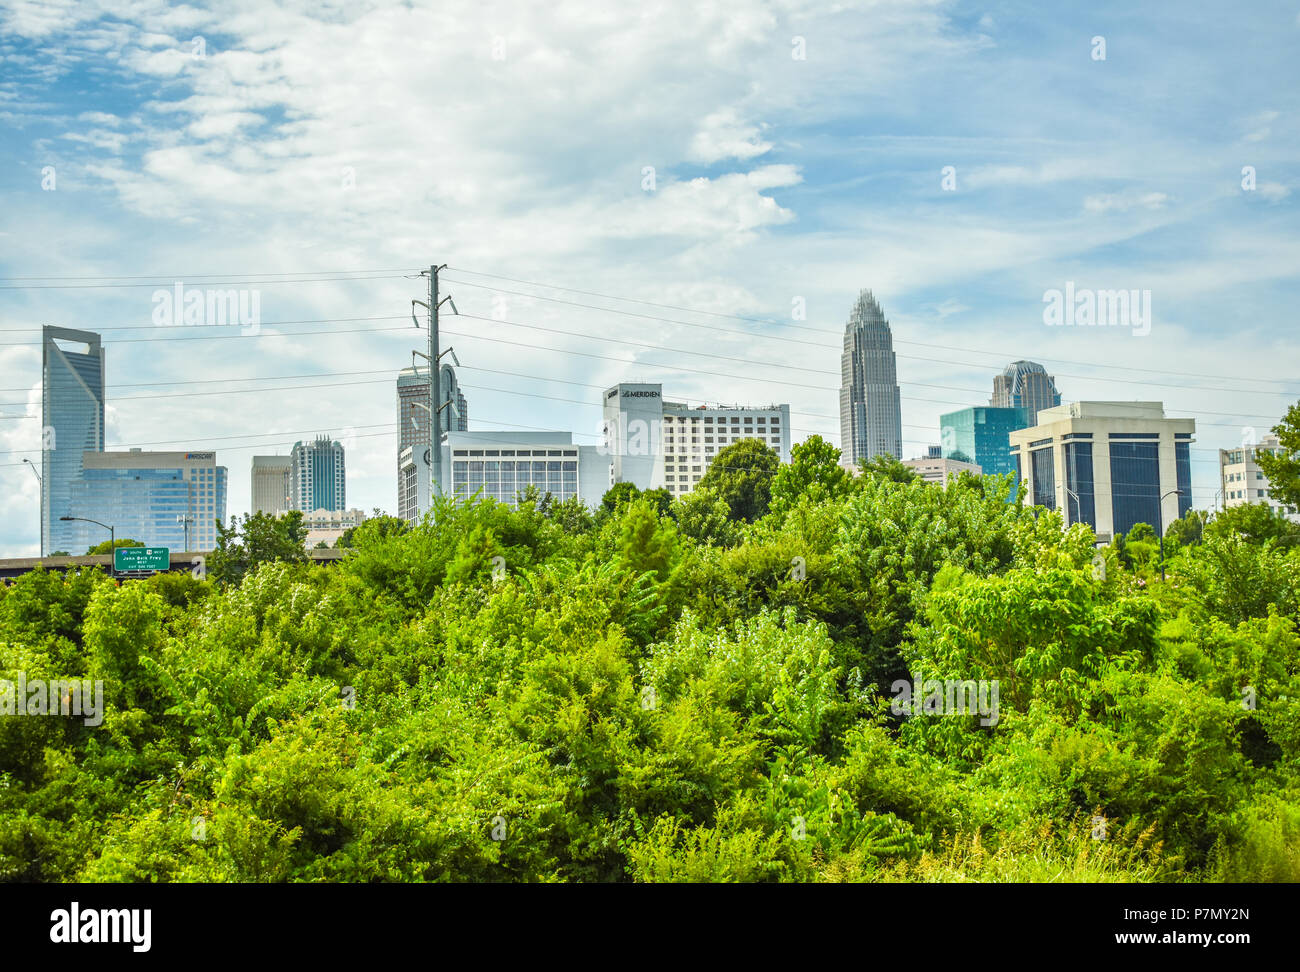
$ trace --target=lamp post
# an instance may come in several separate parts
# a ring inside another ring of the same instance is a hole
[[[1077,494],[1062,483],[1058,483],[1057,488],[1063,490],[1068,496],[1074,500],[1076,513],[1081,515],[1081,503]],[[1068,527],[1071,523],[1071,518],[1069,512],[1069,507],[1067,502],[1066,509],[1066,526]],[[1073,522],[1079,522],[1079,516],[1075,515]]]
[[[1165,563],[1163,538],[1164,534],[1163,523],[1163,500],[1170,495],[1181,494],[1181,489],[1175,489],[1166,492],[1160,496],[1157,506],[1157,517],[1159,525],[1158,531],[1159,537],[1159,544],[1161,567],[1161,574],[1162,584],[1165,580]]]
[[[192,517],[187,514],[177,514],[176,523],[183,525],[184,535],[185,550],[189,552],[189,527],[194,522]]]
[[[110,555],[109,576],[115,579],[115,567],[114,562],[116,545],[115,544],[115,527],[93,519],[80,517],[68,516],[61,516],[60,521],[77,521],[90,522],[110,530]]]

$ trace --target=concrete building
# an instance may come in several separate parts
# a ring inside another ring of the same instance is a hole
[[[870,291],[863,289],[846,325],[841,359],[842,381],[840,393],[840,411],[842,463],[852,469],[861,460],[869,460],[878,455],[890,455],[897,459],[902,459],[901,400],[896,371],[896,358],[892,346],[892,332],[880,306]]]
[[[542,495],[549,493],[560,502],[576,496],[589,506],[598,505],[608,488],[610,460],[598,447],[573,444],[571,432],[522,432],[482,431],[478,432],[448,432],[443,446],[441,491],[459,500],[478,495],[513,504],[520,493],[533,484]]]
[[[1020,408],[1026,412],[1026,425],[1035,424],[1038,411],[1061,405],[1061,396],[1055,385],[1054,379],[1040,363],[1020,360],[1007,365],[1002,374],[995,376],[990,406],[997,408]]]
[[[358,509],[335,511],[318,509],[303,514],[303,523],[308,530],[304,546],[308,549],[314,549],[319,543],[323,542],[332,548],[347,529],[359,526],[366,521],[366,514]]]
[[[927,456],[902,461],[904,465],[915,470],[925,482],[946,486],[951,478],[960,476],[962,472],[970,472],[978,476],[983,472],[979,464],[943,457],[941,446],[936,445],[929,447]]]
[[[215,452],[147,452],[136,449],[124,452],[84,452],[81,473],[70,483],[68,515],[96,520],[114,527],[116,539],[135,539],[149,546],[166,546],[173,550],[210,550],[216,546],[216,520],[226,521],[227,469],[216,464]],[[75,521],[62,524],[67,531],[69,553],[79,554],[109,538],[105,529],[93,523]]]
[[[318,509],[335,510],[346,509],[346,474],[344,449],[342,445],[326,436],[309,443],[295,442],[290,457],[290,508],[306,512]]]
[[[1300,514],[1295,507],[1284,505],[1272,496],[1270,481],[1257,464],[1256,458],[1260,453],[1281,454],[1284,450],[1277,436],[1271,432],[1261,438],[1257,445],[1245,444],[1240,448],[1231,450],[1219,449],[1219,462],[1223,507],[1241,506],[1250,503],[1266,503],[1277,517],[1286,517],[1295,522],[1300,522]]]
[[[979,465],[987,475],[1016,474],[1016,467],[1010,451],[1010,433],[1032,424],[1027,410],[1021,407],[969,407],[942,415],[940,420],[942,455],[946,458]]]
[[[251,512],[277,515],[292,508],[291,456],[253,456],[251,463]]]
[[[790,410],[787,404],[773,404],[763,407],[692,405],[664,400],[660,383],[627,383],[618,384],[604,392],[603,443],[599,449],[608,459],[608,476],[605,489],[617,482],[629,482],[644,490],[663,487],[677,497],[690,492],[704,475],[717,453],[727,446],[742,439],[757,439],[777,454],[782,462],[789,462],[791,447]]]
[[[1027,486],[1026,503],[1065,511],[1067,523],[1087,522],[1100,540],[1108,543],[1116,533],[1126,533],[1137,523],[1146,522],[1159,532],[1191,508],[1190,446],[1195,432],[1194,418],[1165,418],[1162,402],[1075,402],[1039,411],[1037,425],[1010,433],[1010,447],[1017,466],[1017,478]]]
[[[81,538],[77,525],[61,521],[59,517],[69,514],[71,484],[82,474],[84,453],[103,451],[105,440],[105,357],[100,335],[91,332],[45,325],[42,333],[41,554],[63,549],[72,555],[85,552],[76,548]]]

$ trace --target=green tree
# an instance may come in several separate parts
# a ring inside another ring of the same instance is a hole
[[[119,538],[114,541],[106,540],[88,549],[87,555],[102,555],[110,553],[113,548],[140,547],[146,546],[143,542],[127,538]]]
[[[697,486],[713,490],[727,505],[733,520],[752,522],[765,514],[770,504],[772,485],[780,464],[778,455],[758,439],[741,439],[718,452]]]
[[[352,548],[359,545],[359,535],[385,537],[399,535],[409,529],[409,524],[399,517],[387,515],[376,507],[371,517],[358,526],[346,528],[335,545],[338,548]]]
[[[614,513],[621,507],[631,502],[641,494],[641,490],[634,483],[623,481],[614,484],[603,496],[601,502],[601,509],[607,513]]]
[[[1281,422],[1271,430],[1278,436],[1280,448],[1277,453],[1261,450],[1256,452],[1256,461],[1269,480],[1272,497],[1292,509],[1300,510],[1300,401],[1290,407]]]
[[[881,479],[898,483],[908,483],[921,481],[920,475],[913,469],[905,465],[892,455],[880,454],[868,460],[859,460],[859,467],[863,474],[871,478]]]
[[[772,483],[771,513],[783,515],[803,497],[814,503],[836,500],[853,490],[853,476],[840,463],[841,452],[817,434],[793,447],[790,462],[780,467]]]
[[[307,560],[305,545],[307,532],[301,511],[294,510],[277,517],[265,512],[258,512],[245,516],[241,522],[238,516],[232,516],[230,527],[217,523],[218,540],[216,548],[206,561],[209,575],[214,581],[225,584],[238,584],[247,573],[263,563],[275,561],[301,562]]]

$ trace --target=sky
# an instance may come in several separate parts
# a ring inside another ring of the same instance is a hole
[[[1293,318],[1300,299],[1299,7],[1294,3],[1092,3],[1068,10],[1032,2],[644,2],[241,3],[0,1],[0,557],[39,553],[39,491],[24,456],[40,464],[40,325],[99,330],[107,343],[107,448],[213,450],[230,472],[229,514],[248,512],[252,455],[287,453],[295,441],[331,434],[346,446],[348,507],[396,510],[396,373],[426,341],[410,320],[410,300],[426,295],[420,271],[436,263],[460,314],[442,316],[443,344],[454,346],[472,429],[560,429],[589,445],[599,440],[601,389],[623,379],[661,382],[668,400],[791,406],[795,442],[817,433],[838,444],[839,352],[844,325],[861,289],[873,290],[893,328],[907,459],[938,443],[942,413],[988,402],[994,375],[1017,358],[1042,362],[1066,400],[1161,400],[1170,416],[1194,416],[1193,506],[1212,508],[1218,488],[1217,451],[1264,434],[1300,396],[1300,351]],[[1149,291],[1149,316],[1111,327],[1047,324],[1045,294],[1067,289]],[[162,297],[176,288],[237,290],[259,323],[168,322]]]

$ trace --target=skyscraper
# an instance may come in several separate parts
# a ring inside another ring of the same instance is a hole
[[[1049,375],[1042,365],[1032,361],[1020,360],[1008,365],[1001,375],[995,376],[993,392],[989,406],[997,408],[1021,408],[1025,410],[1029,426],[1035,424],[1038,411],[1061,405],[1061,396],[1055,385],[1053,376]]]
[[[841,365],[840,412],[842,463],[855,467],[859,460],[869,460],[878,455],[890,455],[897,459],[902,458],[901,405],[890,327],[871,291],[863,289],[846,325]]]
[[[45,325],[42,332],[42,556],[53,550],[65,550],[73,554],[83,552],[73,549],[78,539],[72,524],[60,521],[60,516],[69,515],[70,484],[82,473],[83,453],[103,451],[105,438],[104,388],[105,384],[104,352],[99,334],[90,332]]]
[[[429,508],[428,492],[431,475],[431,428],[429,376],[427,368],[407,367],[399,373],[397,383],[397,412],[399,432],[398,453],[398,507],[416,510],[412,515],[418,520],[419,511]],[[445,402],[455,403],[440,410],[440,424],[443,432],[468,431],[468,405],[451,364],[443,364],[439,376],[440,390]],[[411,452],[404,467],[403,453],[408,447]],[[415,488],[414,501],[408,494]]]
[[[253,456],[251,467],[251,513],[261,512],[275,515],[291,508],[292,484],[291,470],[292,466],[291,456]]]
[[[216,464],[215,452],[150,452],[134,449],[126,451],[84,453],[82,470],[70,484],[68,514],[113,525],[117,539],[133,538],[149,546],[165,546],[175,551],[213,549],[216,544],[216,521],[226,522],[227,468]],[[72,544],[64,548],[78,555],[109,537],[99,525],[83,521],[65,523]]]
[[[326,435],[310,443],[295,442],[290,457],[291,509],[312,512],[319,509],[333,511],[346,509],[345,472],[344,447]]]

